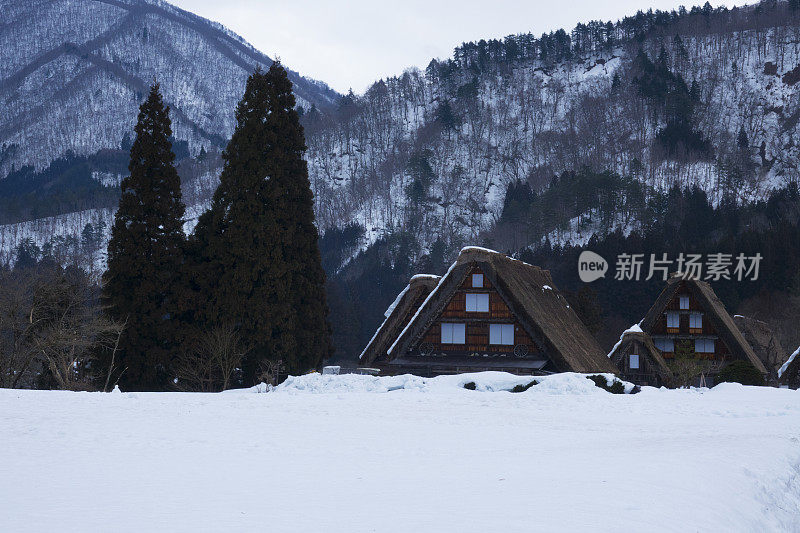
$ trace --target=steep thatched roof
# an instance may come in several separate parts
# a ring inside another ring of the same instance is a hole
[[[638,326],[624,331],[619,340],[607,356],[618,366],[621,360],[621,355],[625,354],[631,343],[636,342],[640,343],[643,347],[646,353],[642,354],[650,360],[663,379],[667,379],[672,373],[661,353],[656,347],[650,335],[641,330]]]
[[[742,333],[745,339],[762,362],[769,373],[770,378],[777,378],[777,371],[785,362],[789,356],[788,352],[784,349],[780,342],[766,323],[752,318],[736,314],[733,318],[734,322]]]
[[[618,372],[565,299],[555,287],[549,272],[485,248],[467,247],[462,250],[458,258],[428,297],[389,349],[390,357],[399,357],[423,335],[442,312],[474,264],[479,266],[522,325],[534,339],[539,339],[558,371],[595,372]]]
[[[706,312],[707,318],[714,326],[719,336],[737,358],[747,360],[761,372],[767,374],[767,370],[739,330],[731,317],[708,283],[693,279],[685,279],[677,274],[673,274],[668,280],[666,285],[642,321],[641,326],[644,331],[649,333],[665,311],[667,305],[672,299],[683,281],[700,301]]]
[[[421,274],[412,277],[409,283],[385,312],[385,319],[359,357],[361,365],[370,365],[381,356],[385,356],[388,348],[406,325],[417,308],[420,301],[426,297],[436,286],[439,281],[440,276]]]

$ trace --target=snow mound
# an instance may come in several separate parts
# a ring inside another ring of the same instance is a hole
[[[353,374],[331,375],[324,375],[317,373],[313,373],[300,376],[290,376],[273,390],[277,392],[323,394],[326,393],[384,393],[393,390],[422,388],[425,379],[410,375],[383,377]]]
[[[277,391],[255,395],[256,388],[228,394],[167,393],[77,393],[62,391],[0,389],[0,462],[3,466],[2,531],[106,531],[134,532],[255,531],[269,524],[278,532],[381,533],[476,531],[523,533],[533,531],[615,531],[786,532],[800,532],[800,396],[797,391],[726,383],[712,389],[670,390],[644,387],[642,393],[623,397],[606,393],[580,374],[524,377],[490,372],[435,378],[307,375],[293,378]],[[489,392],[534,380],[540,382],[523,393]],[[312,505],[302,495],[317,494],[322,486],[327,492]],[[346,391],[387,391],[394,386],[404,388],[390,393],[351,393]],[[475,391],[462,386],[473,381]],[[267,464],[268,480],[261,473]]]
[[[504,372],[487,371],[425,378],[409,374],[394,376],[376,376],[349,374],[339,375],[325,375],[314,373],[301,376],[291,376],[274,390],[274,392],[295,394],[300,393],[322,394],[335,393],[383,393],[401,390],[412,390],[422,392],[451,393],[464,393],[466,384],[475,383],[474,391],[485,392],[494,392],[509,391],[518,385],[526,385],[533,381],[538,383],[524,393],[531,394],[567,395],[608,394],[586,377],[590,374],[566,373],[543,376],[519,376]],[[610,386],[616,378],[611,374],[599,374],[605,377]],[[632,383],[623,382],[626,393],[630,393],[634,387]]]
[[[234,389],[230,389],[222,391],[223,394],[230,394],[253,393],[264,393],[271,392],[275,388],[273,385],[262,382],[252,387],[246,388]]]

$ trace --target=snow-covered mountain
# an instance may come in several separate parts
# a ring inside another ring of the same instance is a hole
[[[247,76],[257,65],[269,66],[272,60],[220,25],[157,0],[0,0],[0,141],[0,177],[5,176],[13,165],[43,167],[69,150],[83,156],[108,148],[118,148],[126,133],[130,135],[142,99],[153,80],[157,80],[171,108],[175,138],[187,141],[192,152],[212,145],[223,146],[233,131],[235,106],[242,93]],[[339,96],[325,85],[290,72],[300,106],[328,108]]]
[[[423,71],[411,70],[373,85],[365,94],[345,101],[335,118],[309,125],[309,159],[317,197],[317,213],[322,227],[341,226],[354,219],[374,235],[402,225],[428,244],[438,239],[457,245],[479,240],[500,218],[508,184],[526,180],[536,193],[548,189],[554,176],[587,167],[597,171],[609,170],[641,183],[645,196],[675,185],[699,184],[716,203],[728,191],[740,201],[762,197],[771,189],[798,180],[800,159],[800,83],[800,13],[783,2],[765,2],[756,6],[729,10],[707,7],[668,13],[642,13],[614,24],[596,22],[537,38],[525,34],[497,41],[467,43],[457,49],[452,60],[434,61]],[[581,224],[591,213],[564,213],[539,232],[561,242],[588,239],[587,233],[611,229]],[[687,107],[684,132],[669,128],[678,102]],[[614,226],[636,227],[637,220],[612,217]],[[692,142],[705,148],[685,148]],[[507,242],[493,243],[505,249]]]
[[[461,45],[450,60],[433,60],[424,71],[413,69],[374,84],[365,94],[339,97],[322,86],[295,76],[300,105],[315,104],[318,111],[304,113],[311,179],[316,197],[317,220],[322,230],[357,222],[368,231],[363,247],[387,232],[403,229],[428,248],[439,240],[450,250],[489,238],[502,250],[536,242],[547,234],[554,241],[585,241],[592,232],[634,228],[642,221],[633,201],[677,185],[699,184],[716,201],[729,194],[740,201],[763,197],[769,190],[797,180],[800,161],[800,13],[785,2],[769,0],[755,6],[731,9],[706,7],[670,12],[643,12],[617,22],[592,22],[538,37],[527,34]],[[224,29],[163,4],[77,1],[40,4],[12,2],[12,13],[0,27],[4,42],[31,41],[25,57],[4,66],[0,104],[41,118],[33,121],[16,118],[2,123],[0,143],[26,139],[13,157],[47,162],[40,154],[75,147],[88,151],[118,143],[134,121],[138,101],[135,87],[108,65],[122,65],[141,80],[159,77],[174,108],[178,134],[193,146],[219,144],[231,132],[233,110],[248,68],[264,57]],[[536,194],[553,188],[553,177],[584,168],[617,173],[627,180],[628,188],[586,192],[597,199],[565,200],[520,242],[496,233],[509,183],[527,182]],[[192,213],[201,211],[212,192],[219,167],[205,161],[202,170],[182,174]],[[0,249],[9,251],[23,234],[42,245],[50,236],[35,229],[98,216],[89,211],[85,216],[62,216],[41,225],[0,226]],[[46,20],[72,20],[71,24],[41,28],[21,15],[31,4],[48,13]],[[92,53],[59,52],[53,64],[35,60],[61,43],[74,41]],[[595,216],[595,205],[607,204],[610,195],[614,216]],[[10,72],[23,73],[16,89],[8,91]],[[38,33],[61,35],[46,46],[35,37]],[[52,91],[36,90],[45,83],[54,84]],[[76,226],[63,233],[79,234],[83,228]],[[109,126],[103,116],[117,117]]]

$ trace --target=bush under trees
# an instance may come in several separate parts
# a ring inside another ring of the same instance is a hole
[[[625,387],[623,382],[615,378],[613,379],[611,384],[609,386],[608,379],[602,375],[592,375],[587,377],[588,379],[594,382],[596,386],[613,394],[625,394]]]
[[[744,385],[752,385],[761,386],[765,385],[765,380],[763,374],[748,361],[733,361],[718,372],[717,379],[718,383],[724,382],[737,383]]]

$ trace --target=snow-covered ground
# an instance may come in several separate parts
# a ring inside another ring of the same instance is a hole
[[[111,394],[0,390],[0,529],[8,531],[380,531],[800,531],[800,392],[725,384],[710,390],[645,390],[635,395],[611,395],[575,373],[548,377],[522,394],[499,391],[530,380],[496,372],[425,380],[413,377],[329,376],[312,375],[293,379],[265,395],[249,391],[220,394],[152,393]],[[462,385],[474,380],[478,390],[465,390]]]

